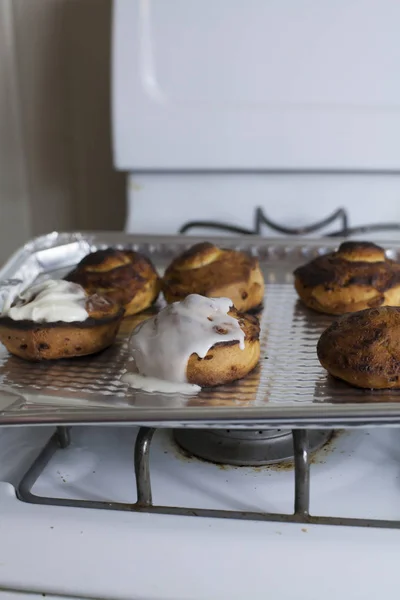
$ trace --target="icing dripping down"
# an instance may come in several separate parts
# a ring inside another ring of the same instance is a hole
[[[197,354],[199,358],[204,358],[212,346],[218,343],[237,341],[241,349],[244,349],[245,335],[236,319],[228,314],[233,302],[227,298],[208,298],[194,294],[187,297],[182,301],[174,303],[166,307],[157,315],[141,324],[133,333],[130,342],[130,346],[140,377],[129,373],[130,385],[143,389],[164,387],[156,391],[166,391],[166,385],[154,382],[168,382],[169,391],[179,391],[171,387],[171,383],[178,384],[180,390],[186,389],[188,393],[196,391],[192,385],[189,391],[186,373],[188,361],[192,354]]]

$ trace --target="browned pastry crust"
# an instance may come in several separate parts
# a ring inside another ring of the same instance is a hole
[[[339,247],[338,251],[318,257],[307,264],[295,270],[295,288],[302,301],[310,308],[322,313],[338,315],[350,312],[386,305],[395,306],[400,305],[400,264],[386,258],[384,250],[372,243],[364,242],[345,242]]]
[[[88,297],[86,306],[89,316],[85,321],[68,323],[60,321],[52,323],[40,323],[29,320],[14,320],[9,317],[0,317],[0,340],[10,353],[27,360],[34,361],[68,358],[96,353],[111,345],[115,340],[124,312],[123,308],[111,301],[96,295]]]
[[[233,308],[229,314],[238,320],[241,328],[245,333],[245,346],[243,350],[240,349],[239,342],[235,341],[218,343],[211,347],[207,354],[203,359],[199,358],[197,354],[192,354],[189,359],[187,367],[187,378],[189,383],[196,384],[202,387],[207,387],[226,384],[244,377],[254,369],[258,363],[260,355],[260,345],[259,341],[260,327],[257,317],[240,313]]]
[[[317,354],[322,366],[331,374],[357,387],[374,389],[395,388],[400,388],[400,308],[387,306],[358,312],[342,317],[328,327],[322,335],[317,346]]]
[[[231,299],[236,309],[245,312],[258,307],[262,304],[264,296],[264,279],[257,259],[243,252],[219,248],[208,242],[204,242],[193,246],[175,259],[166,270],[163,280],[163,292],[168,303],[180,301],[190,294],[196,293],[208,297],[226,297]]]
[[[156,300],[160,291],[161,283],[157,273],[150,260],[140,253],[128,250],[118,250],[109,248],[104,250],[100,250],[90,254],[83,258],[74,270],[67,275],[66,280],[80,284],[88,294],[97,293],[125,307],[125,316],[134,315],[150,307]]]

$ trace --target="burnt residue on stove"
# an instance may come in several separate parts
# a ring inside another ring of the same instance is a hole
[[[327,455],[336,450],[336,442],[339,437],[345,434],[345,430],[334,430],[332,434],[327,442],[318,450],[311,456],[310,464],[323,464]]]
[[[198,460],[202,462],[209,462],[202,459],[200,459],[196,457],[178,445],[172,437],[171,442],[172,442],[171,446],[171,450],[176,458],[180,459],[186,462],[190,462],[196,460]],[[166,451],[163,453],[167,454],[170,452]]]
[[[289,471],[294,470],[294,463],[293,459],[271,464],[258,466],[243,466],[223,464],[204,459],[194,455],[184,449],[171,437],[171,444],[170,449],[175,457],[185,462],[200,462],[213,465],[223,471],[233,469],[241,469],[245,468],[250,469],[255,472],[270,471]],[[324,464],[327,455],[336,450],[336,441],[340,435],[345,434],[345,430],[334,430],[328,439],[322,447],[312,453],[310,457],[310,464]],[[170,451],[164,451],[166,455]]]
[[[311,454],[310,459],[310,464],[323,464],[327,455],[336,450],[336,441],[338,437],[344,434],[344,430],[334,430],[329,438],[322,447],[316,450]],[[272,464],[260,467],[252,467],[253,471],[258,471],[264,469],[272,470],[277,471],[287,471],[294,470],[294,461],[292,458],[291,460],[284,462]]]

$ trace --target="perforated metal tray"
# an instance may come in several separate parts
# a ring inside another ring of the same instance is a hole
[[[376,392],[359,390],[330,378],[319,364],[316,354],[317,339],[332,319],[307,310],[298,300],[293,286],[292,273],[295,267],[338,246],[338,240],[278,240],[243,236],[239,238],[213,238],[215,242],[226,246],[245,250],[259,257],[266,280],[265,308],[261,314],[261,360],[258,368],[246,378],[234,384],[213,389],[205,389],[193,397],[142,392],[128,387],[121,378],[128,359],[127,342],[129,334],[142,317],[125,319],[116,344],[99,355],[84,358],[38,363],[30,363],[9,355],[0,345],[0,424],[132,423],[162,427],[332,427],[371,424],[400,424],[400,393],[389,391]],[[0,294],[21,279],[28,284],[39,278],[50,276],[61,277],[88,252],[109,246],[137,249],[150,256],[160,273],[175,255],[201,239],[186,236],[175,237],[133,236],[121,233],[53,233],[32,241],[15,254],[0,272]],[[385,242],[391,258],[399,258],[400,244]]]

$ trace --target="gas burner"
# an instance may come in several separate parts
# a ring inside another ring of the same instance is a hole
[[[254,214],[254,229],[248,229],[227,223],[212,221],[191,221],[184,224],[179,230],[180,235],[194,228],[207,229],[212,229],[242,235],[262,235],[262,227],[265,226],[276,232],[280,233],[287,236],[292,235],[299,236],[312,234],[320,231],[337,220],[340,224],[340,228],[336,231],[325,234],[328,237],[347,237],[362,234],[383,231],[396,231],[400,230],[400,223],[386,223],[370,224],[354,227],[350,227],[347,212],[341,207],[323,220],[298,228],[288,228],[272,221],[268,218],[260,207],[256,207]]]
[[[174,439],[182,449],[197,457],[214,463],[241,466],[259,466],[289,461],[294,459],[293,438],[291,431],[278,429],[252,430],[212,430],[202,429],[196,430],[178,429],[174,431]],[[308,435],[309,451],[312,452],[317,450],[327,442],[331,436],[332,432],[323,430],[309,430]]]

